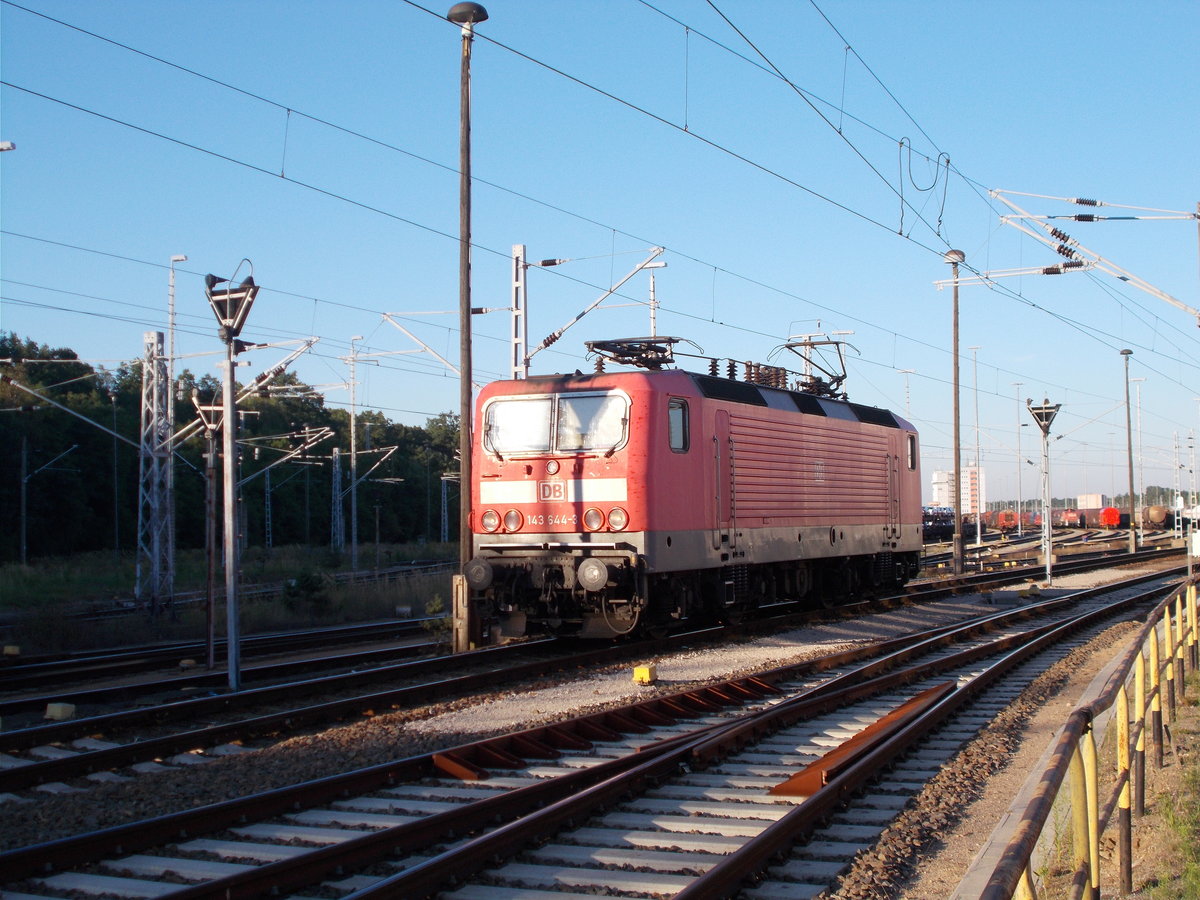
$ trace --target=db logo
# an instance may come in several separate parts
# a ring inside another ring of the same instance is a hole
[[[559,481],[543,481],[538,483],[538,498],[540,502],[557,501],[566,501],[566,483]]]

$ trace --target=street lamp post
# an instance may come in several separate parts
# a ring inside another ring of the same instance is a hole
[[[1132,422],[1130,402],[1129,375],[1129,361],[1133,350],[1123,348],[1120,352],[1124,359],[1124,375],[1127,447],[1127,458],[1129,493],[1129,553],[1135,553],[1137,549],[1137,540],[1135,516],[1135,488],[1133,462],[1132,437]]]
[[[119,466],[117,426],[117,403],[118,393],[114,386],[109,392],[112,409],[113,453],[113,559],[114,565],[119,565],[120,557],[119,528]]]
[[[1017,468],[1016,476],[1017,500],[1016,505],[1017,527],[1017,538],[1023,537],[1022,520],[1022,489],[1021,480],[1022,467],[1021,444],[1021,430],[1019,399],[1020,388],[1023,383],[1014,383],[1017,401],[1017,413],[1016,444],[1017,452],[1016,456]]]
[[[363,335],[357,335],[350,338],[350,354],[349,358],[350,374],[350,394],[351,398],[350,415],[350,456],[351,538],[351,570],[357,572],[358,562],[357,469],[356,387],[356,342],[363,340]]]
[[[474,26],[488,19],[487,11],[479,3],[464,2],[453,5],[446,16],[449,20],[461,26],[462,39],[460,81],[460,243],[459,266],[460,383],[460,503],[459,541],[460,572],[454,579],[453,651],[458,652],[469,650],[476,624],[468,601],[466,583],[461,571],[470,560],[473,552],[471,522],[472,346],[470,265],[471,259],[470,77],[470,63]]]
[[[1137,538],[1140,544],[1144,537],[1143,528],[1143,521],[1145,502],[1144,494],[1146,487],[1144,473],[1144,461],[1142,437],[1141,396],[1141,383],[1145,381],[1145,377],[1128,379],[1131,383],[1137,383],[1137,404],[1138,464],[1137,481],[1141,486],[1141,490],[1136,499],[1135,513],[1139,513],[1136,525],[1138,533]]]
[[[965,254],[960,250],[949,250],[944,255],[944,260],[952,266],[952,326],[953,438],[953,466],[954,470],[952,496],[954,513],[953,550],[953,573],[960,576],[963,572],[963,544],[961,526],[961,458],[960,435],[959,330],[959,264],[965,261]]]
[[[983,488],[980,467],[980,440],[978,394],[978,380],[977,357],[978,346],[967,348],[972,351],[973,361],[973,398],[975,425],[975,448],[972,505],[975,517],[975,536],[974,545],[977,549],[982,546],[982,524]]]

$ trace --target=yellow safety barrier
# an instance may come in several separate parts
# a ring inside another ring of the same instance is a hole
[[[979,896],[985,900],[1038,900],[1040,881],[1031,861],[1060,794],[1070,806],[1069,822],[1063,823],[1070,831],[1070,896],[1098,900],[1101,888],[1100,838],[1111,823],[1116,825],[1115,876],[1123,893],[1132,892],[1132,833],[1135,821],[1145,814],[1146,730],[1150,732],[1155,766],[1163,767],[1164,713],[1168,726],[1177,718],[1176,697],[1183,698],[1185,669],[1198,670],[1197,589],[1191,581],[1158,604],[1094,701],[1073,711],[1056,744],[1048,764],[1010,840]],[[1109,714],[1115,718],[1115,747],[1105,746],[1105,760],[1101,760],[1096,732]],[[1100,797],[1101,772],[1113,772],[1111,793],[1105,800]]]

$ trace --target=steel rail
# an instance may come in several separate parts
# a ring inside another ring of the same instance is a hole
[[[94,702],[110,705],[117,698],[149,695],[178,690],[220,689],[225,683],[225,676],[212,673],[173,676],[163,681],[112,688],[45,693],[0,701],[0,717],[40,711],[53,702],[66,702],[79,706]],[[1018,582],[1038,574],[1040,569],[1010,569],[1000,575],[985,573],[950,580],[913,585],[895,598],[875,598],[869,602],[886,603],[891,599],[928,599],[952,595],[965,586],[980,587]],[[283,677],[294,677],[297,673],[316,670],[338,664],[373,663],[365,654],[355,660],[343,661],[337,657],[248,668],[246,673],[253,678],[265,680]],[[0,689],[12,690],[23,685],[15,671],[0,666]],[[1059,572],[1085,571],[1108,563],[1096,561],[1060,564]],[[1124,558],[1113,564],[1123,564],[1161,558],[1162,552],[1158,551]],[[377,660],[388,656],[387,651],[375,651]]]
[[[20,877],[35,874],[48,864],[67,865],[90,861],[100,845],[107,841],[107,848],[99,853],[127,852],[140,846],[148,846],[146,832],[139,832],[136,823],[103,833],[67,839],[38,847],[45,848],[39,856],[37,847],[0,857],[0,864]],[[201,811],[195,816],[180,814],[151,821],[148,830],[160,844],[163,838],[182,831],[192,836],[202,831],[218,829],[238,820],[247,813],[247,804],[254,809],[256,818],[270,816],[273,812],[292,811],[298,806],[297,791],[288,789],[273,792],[243,801],[234,801]],[[279,867],[262,867],[237,876],[185,889],[186,895],[174,891],[170,896],[203,896],[242,897],[259,896],[254,892],[280,888],[281,871]],[[678,759],[664,760],[656,756],[652,761],[646,754],[651,752],[662,753],[672,746],[681,746],[694,758],[700,745],[711,740],[718,728],[711,726],[699,733],[685,736],[675,743],[663,742],[638,754],[641,778],[657,779],[669,775],[678,764]],[[395,764],[364,771],[376,774],[352,773],[310,784],[303,805],[308,806],[353,790],[350,783],[363,781],[387,772],[385,780],[389,783],[400,777]],[[528,751],[538,745],[552,747],[557,743],[553,733],[563,726],[554,726],[550,729],[540,729],[537,735],[531,733],[508,737],[525,756],[534,755]],[[512,826],[511,830],[491,839],[487,844],[474,844],[475,850],[483,849],[477,861],[480,866],[494,860],[500,846],[497,842],[512,841],[514,846],[521,843],[519,836],[526,826]],[[807,692],[807,700],[813,710],[823,708],[831,702],[830,693],[859,694],[862,688],[855,686],[839,688],[836,682]],[[340,856],[336,847],[327,847],[312,856],[311,864],[327,874],[339,866],[351,867],[350,857]],[[369,844],[388,845],[388,833],[399,839],[403,833],[390,829],[385,833],[378,833],[336,845],[347,848],[347,853],[366,853],[365,846]],[[612,734],[613,730],[605,721],[617,725],[616,731],[627,731],[631,720],[637,722],[636,716],[601,713],[598,718],[588,717],[592,728],[599,728]],[[715,705],[731,705],[739,700],[725,692],[709,692],[707,688],[698,698],[691,712],[696,713]],[[570,782],[570,790],[578,796],[601,796],[600,802],[605,802],[628,788],[611,786],[602,791],[603,782],[595,788],[579,791],[581,782]],[[567,801],[560,801],[547,808],[554,811],[554,821],[561,822],[582,814]],[[647,701],[639,706],[645,709],[649,703],[660,703],[657,715],[678,715],[680,699],[669,696],[658,701]],[[415,758],[402,764],[414,771],[419,770],[428,774],[430,761],[423,762]],[[997,621],[1021,615],[1025,611],[1011,611],[984,617]],[[448,864],[452,873],[462,874],[463,861],[459,859]],[[433,878],[433,867],[424,867],[414,878]],[[973,622],[959,628],[965,634],[973,633],[981,626]],[[548,802],[548,789],[537,794],[536,805]],[[756,678],[749,693],[761,695],[763,689]],[[402,896],[419,896],[409,890],[417,886],[415,882],[403,888]],[[457,817],[453,827],[460,835],[463,820]],[[1060,598],[1042,605],[1059,605],[1067,601]],[[794,713],[800,704],[788,700],[787,704]],[[432,824],[431,817],[419,823],[424,827]],[[503,745],[494,745],[493,751],[503,752]],[[400,889],[398,885],[389,880],[392,889]],[[774,673],[781,673],[790,667],[781,667]],[[1007,639],[1023,641],[1026,636]],[[401,849],[401,844],[394,844],[392,849]],[[933,637],[930,641],[937,643],[939,638]],[[89,852],[81,852],[81,848],[89,848]],[[310,870],[302,877],[310,878]],[[877,671],[873,665],[868,672]],[[884,683],[878,680],[876,688]],[[720,729],[731,727],[721,724]],[[267,874],[255,876],[255,872]],[[694,691],[687,696],[696,696]]]
[[[553,834],[566,825],[576,823],[620,800],[674,775],[682,765],[702,767],[776,730],[788,721],[797,721],[954,666],[995,654],[997,646],[1009,653],[966,686],[954,688],[949,695],[834,778],[826,786],[696,880],[691,887],[675,895],[676,900],[711,900],[736,894],[743,881],[819,823],[857,789],[880,773],[892,760],[1010,668],[1071,631],[1163,591],[1161,587],[1096,610],[985,645],[855,685],[838,688],[829,683],[728,724],[710,727],[689,739],[681,736],[670,749],[647,748],[641,752],[653,756],[641,765],[577,793],[565,794],[557,802],[349,895],[342,900],[379,900],[400,896],[410,900],[429,897]],[[229,896],[218,889],[189,894],[189,899]],[[730,741],[731,731],[739,737]]]
[[[496,671],[490,670],[480,675],[457,677],[286,710],[246,720],[137,741],[131,744],[82,752],[72,756],[34,762],[0,771],[0,791],[16,791],[52,781],[59,781],[231,741],[357,716],[362,710],[405,706],[412,702],[427,702],[494,685]],[[146,722],[160,722],[164,717],[190,719],[209,713],[228,711],[235,697],[240,705],[258,705],[276,698],[277,688],[265,688],[237,694],[183,701],[153,710],[122,712],[0,734],[0,752],[10,752]],[[956,626],[950,625],[917,635],[903,636],[860,649],[844,651],[795,666],[787,666],[764,673],[759,679],[771,684],[802,671],[817,671],[871,657]],[[539,676],[560,664],[561,658],[505,668],[506,679]],[[611,651],[598,649],[583,657],[577,654],[571,657],[574,664],[604,663]],[[440,664],[463,663],[461,656],[437,658]],[[427,661],[402,666],[428,669]],[[303,682],[304,689],[314,688],[314,682]],[[495,649],[477,654],[498,653]]]
[[[296,810],[301,792],[293,788],[281,788],[258,796],[216,805],[202,810],[158,818],[147,823],[135,823],[92,835],[85,835],[28,848],[0,857],[10,877],[20,878],[40,874],[50,866],[55,868],[89,862],[106,853],[122,853],[169,839],[176,834],[194,835],[222,828],[242,820],[252,809],[256,818]],[[371,790],[372,786],[391,784],[401,778],[430,773],[432,755],[317,781],[304,786],[304,805],[314,805],[328,799],[345,796],[349,792]],[[281,868],[263,867],[232,878],[239,881],[238,893],[232,893],[235,886],[228,879],[186,888],[186,896],[255,896],[271,887],[252,888],[253,872],[268,872],[267,878],[277,890],[280,885]],[[401,836],[394,828],[373,834],[318,851],[319,856],[308,855],[319,870],[328,872],[349,864],[349,857],[340,856],[336,847],[346,848],[346,852],[367,853],[365,844],[388,845],[388,835]],[[529,745],[553,746],[563,741],[555,735],[565,730],[562,724],[499,739],[520,744],[525,754],[529,755]],[[716,706],[726,706],[737,701],[725,692],[705,690],[688,694],[696,698],[694,713]],[[637,705],[644,708],[655,702],[667,710],[666,715],[678,715],[679,697],[667,697]],[[644,778],[659,778],[669,773],[676,762],[665,763],[655,758],[656,765],[643,773]],[[612,731],[604,723],[613,719],[612,712],[583,718],[605,731]],[[742,686],[751,695],[762,695],[763,687],[755,680]],[[689,749],[697,743],[695,733],[677,740]],[[620,728],[628,728],[631,715],[622,715],[617,722]],[[558,808],[559,819],[577,814]],[[480,857],[480,864],[485,864],[496,854],[491,846],[491,856]],[[425,834],[432,818],[418,823]],[[462,833],[461,821],[451,827],[453,833]],[[663,752],[672,745],[662,741],[657,751]],[[540,793],[534,805],[546,802],[547,797]],[[572,791],[576,791],[582,782],[570,782]],[[379,859],[377,853],[363,859]],[[977,628],[974,624],[966,626],[965,631]],[[640,769],[647,770],[648,763],[642,762]],[[713,732],[710,725],[701,735]],[[282,869],[296,864],[294,859]],[[523,833],[523,825],[516,833]]]
[[[268,817],[397,783],[440,774],[438,753],[431,753],[340,774],[199,808],[0,853],[0,869],[9,880],[20,880],[63,867],[90,863],[108,854],[129,852],[172,840],[227,828],[249,819]],[[752,676],[643,701],[622,711],[604,711],[459,746],[448,752],[470,764],[475,755],[494,761],[520,753],[527,757],[542,758],[568,746],[590,746],[594,739],[612,739],[623,731],[647,728],[648,721],[703,716],[720,709],[772,694],[774,688]]]
[[[360,714],[362,710],[402,706],[414,701],[447,696],[487,685],[486,680],[451,679],[303,707],[116,746],[79,752],[73,756],[39,761],[0,771],[0,790],[14,791],[192,751],[232,741],[291,731],[315,724],[340,720]],[[182,701],[155,709],[110,714],[0,734],[0,751],[13,751],[148,722],[161,723],[164,719],[185,718],[216,712],[228,712],[237,697],[237,705],[265,703],[293,693],[295,685]],[[877,643],[871,652],[877,655],[887,653],[894,642]],[[897,639],[897,646],[911,645],[919,636]],[[1011,613],[997,613],[977,618],[980,623]],[[317,684],[312,681],[300,683],[308,694]],[[512,677],[527,677],[529,668],[512,672]],[[829,658],[828,665],[843,665],[846,659]],[[1138,577],[1134,582],[1160,577],[1157,573]],[[426,670],[432,666],[429,661],[418,664]],[[1036,612],[1040,604],[1024,608]],[[960,626],[944,626],[938,633]],[[851,651],[857,659],[862,651]],[[537,661],[532,672],[539,673]]]
[[[1071,633],[1162,593],[1158,588],[1036,630],[1030,640],[1013,647],[1011,640],[1002,642],[1011,648],[1006,654],[968,682],[955,688],[952,692],[895,734],[889,736],[830,781],[821,789],[695,880],[691,885],[675,895],[675,900],[713,900],[734,895],[744,886],[744,882],[765,870],[771,860],[789,852],[794,845],[813,831],[826,816],[877,777],[892,761],[946,721],[964,705],[989,687],[1015,667]]]
[[[204,654],[207,648],[204,642],[189,641],[162,645],[151,645],[49,657],[42,660],[0,664],[0,691],[13,691],[30,687],[44,687],[49,684],[138,673],[161,668],[165,665],[176,664],[189,657]],[[241,640],[242,657],[268,655],[346,643],[390,640],[424,634],[431,618],[388,621],[246,637]],[[215,653],[222,655],[226,641],[222,639],[214,643]]]
[[[48,703],[64,702],[79,706],[93,704],[110,707],[117,702],[131,703],[141,698],[158,696],[186,691],[221,690],[227,683],[227,676],[220,672],[206,672],[199,674],[183,674],[156,681],[19,696],[0,701],[0,716],[4,717],[43,710]],[[427,640],[417,644],[401,645],[365,651],[361,650],[335,653],[321,657],[245,666],[241,670],[245,680],[262,684],[283,678],[294,679],[307,673],[326,671],[337,668],[352,669],[361,666],[383,666],[401,659],[438,650],[441,645],[437,640]]]
[[[0,732],[0,752],[16,751],[40,743],[65,741],[118,727],[126,727],[148,723],[158,724],[219,714],[287,700],[296,697],[311,697],[315,692],[351,688],[380,681],[395,680],[418,676],[426,687],[431,687],[427,676],[477,665],[494,666],[511,657],[517,658],[544,651],[552,641],[516,646],[487,648],[457,657],[440,656],[402,662],[375,668],[246,689],[237,693],[220,693],[169,702],[153,707],[123,710],[27,728]],[[364,695],[369,698],[387,698],[389,691]]]

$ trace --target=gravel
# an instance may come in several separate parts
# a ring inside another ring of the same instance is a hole
[[[371,716],[352,724],[286,740],[266,748],[113,783],[80,782],[87,787],[60,793],[35,791],[0,805],[0,849],[9,849],[200,806],[371,765],[375,765],[538,724],[546,723],[785,664],[798,662],[884,638],[994,611],[1023,601],[1015,588],[984,595],[968,595],[859,618],[849,618],[714,648],[684,651],[641,662],[655,664],[659,682],[653,686],[634,685],[630,664],[508,686],[493,693],[425,707]],[[993,794],[986,776],[1029,754],[1039,757],[1053,728],[1040,720],[1054,691],[1085,676],[1076,661],[1048,670],[1006,720],[989,728],[887,832],[879,847],[845,877],[839,898],[945,896],[947,875],[928,865],[929,856],[954,849],[952,830],[976,815],[987,821],[985,838],[1014,791],[995,793],[994,803],[977,811],[968,804],[984,802]],[[1055,592],[1102,582],[1102,576],[1057,578]],[[969,859],[974,850],[954,850],[955,857]]]

